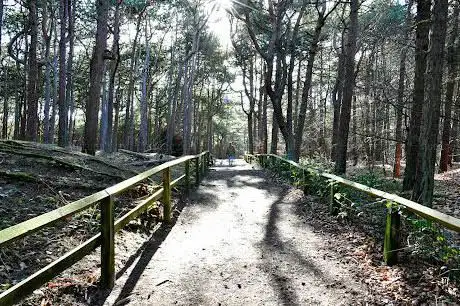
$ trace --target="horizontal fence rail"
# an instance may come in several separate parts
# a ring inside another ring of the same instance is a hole
[[[323,171],[302,166],[297,163],[274,154],[245,154],[245,161],[249,163],[256,161],[264,167],[269,163],[276,161],[287,164],[303,172],[305,177],[308,173],[313,173],[331,181],[337,184],[341,184],[363,192],[374,197],[381,198],[392,205],[387,205],[387,214],[384,243],[384,260],[389,265],[397,263],[397,252],[399,248],[398,243],[399,238],[398,234],[400,229],[400,216],[398,212],[394,207],[399,205],[421,217],[427,220],[433,221],[460,234],[460,219],[453,217],[441,212],[404,198],[400,196],[382,191]],[[333,183],[331,184],[330,205],[331,212],[334,210],[334,200],[335,191]]]
[[[114,235],[132,220],[136,218],[151,207],[157,200],[161,200],[164,208],[162,217],[164,222],[171,222],[172,215],[171,198],[171,189],[184,179],[187,193],[191,187],[190,168],[190,161],[194,161],[195,175],[195,185],[197,186],[207,170],[210,162],[210,155],[208,151],[195,155],[190,155],[169,161],[103,190],[59,208],[0,231],[0,249],[17,240],[32,234],[45,227],[51,226],[57,222],[99,204],[101,213],[100,232],[77,247],[63,255],[58,259],[0,294],[0,306],[9,306],[19,301],[36,289],[77,262],[101,245],[101,286],[109,290],[114,286],[115,276],[115,266]],[[162,173],[162,187],[144,200],[134,208],[117,220],[114,220],[114,206],[113,201],[114,197],[135,186],[141,182],[160,172]],[[171,167],[185,165],[184,174],[171,181]]]

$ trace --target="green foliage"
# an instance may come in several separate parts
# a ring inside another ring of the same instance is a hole
[[[360,20],[359,24],[363,27],[363,35],[362,39],[370,43],[370,42],[387,38],[391,38],[394,39],[395,35],[402,33],[404,26],[406,10],[405,6],[397,3],[393,4],[386,1],[379,0],[374,2],[372,6],[368,10],[363,12],[360,16]]]
[[[319,156],[311,157],[302,157],[299,162],[299,164],[303,167],[307,168],[316,169],[319,171],[331,172],[334,168],[334,163],[324,156],[318,155]]]
[[[402,187],[400,181],[392,179],[389,179],[382,174],[378,172],[366,171],[368,172],[361,173],[354,175],[350,176],[350,179],[354,181],[365,185],[374,188],[387,192],[392,193],[396,193],[400,191]]]
[[[438,225],[427,220],[416,217],[418,216],[408,215],[404,217],[408,226],[408,243],[412,253],[447,265],[447,266],[458,267],[460,264],[460,248],[453,245],[452,237],[448,231],[444,230]]]

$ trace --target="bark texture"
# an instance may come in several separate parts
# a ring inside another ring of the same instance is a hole
[[[98,118],[101,90],[101,83],[103,74],[104,60],[104,50],[106,49],[107,41],[108,24],[109,0],[96,0],[97,22],[96,41],[90,65],[90,82],[89,95],[86,106],[85,139],[83,150],[83,152],[93,155],[96,153],[97,138]]]

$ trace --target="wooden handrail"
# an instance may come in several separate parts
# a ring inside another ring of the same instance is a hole
[[[185,156],[175,160],[167,162],[137,175],[115,185],[79,200],[78,200],[49,212],[38,216],[2,230],[0,232],[0,247],[12,242],[23,237],[31,234],[43,228],[44,227],[52,225],[58,221],[67,218],[93,206],[110,195],[117,195],[128,189],[151,176],[156,174],[167,168],[178,165],[190,160],[203,156],[206,152],[201,153],[201,154],[189,156]]]
[[[94,236],[37,272],[0,294],[0,305],[5,306],[12,305],[37,288],[77,262],[96,248],[101,245],[101,282],[103,287],[109,288],[113,287],[115,276],[114,247],[114,234],[142,213],[147,211],[156,200],[162,199],[164,205],[169,205],[171,196],[170,189],[185,178],[187,190],[190,184],[189,160],[195,160],[197,172],[197,184],[208,166],[209,152],[206,151],[196,155],[185,156],[162,164],[108,188],[59,208],[0,231],[0,248],[23,237],[27,236],[43,228],[91,207],[99,203],[101,207],[101,233]],[[113,197],[134,186],[153,175],[163,171],[163,187],[158,190],[115,222],[113,219]],[[171,181],[170,167],[185,164],[185,174]],[[171,217],[171,209],[164,212],[163,220],[169,221]]]
[[[426,219],[440,224],[445,227],[460,234],[460,219],[451,216],[431,208],[422,205],[418,203],[404,198],[395,194],[388,193],[329,173],[320,170],[307,167],[303,167],[297,163],[274,154],[246,154],[245,159],[249,162],[256,158],[267,157],[275,158],[281,161],[297,168],[300,170],[315,173],[322,177],[363,192],[372,196],[384,199],[388,202],[397,204],[418,215]],[[395,237],[395,231],[399,231],[399,226],[394,225],[399,222],[399,216],[391,206],[388,210],[387,225],[385,233],[385,243],[394,246],[389,249],[385,247],[384,255],[387,263],[391,264],[396,262],[396,242],[389,237]],[[331,190],[331,202],[334,202],[334,188],[332,185]]]
[[[330,173],[325,172],[321,172],[317,169],[303,167],[295,162],[273,154],[256,154],[253,156],[271,156],[283,161],[300,169],[316,173],[321,176],[342,184],[353,188],[373,196],[376,197],[382,198],[402,206],[426,219],[437,222],[450,229],[457,232],[460,232],[460,219],[448,215],[441,212],[394,194],[389,193],[352,181]]]
[[[44,214],[38,216],[23,222],[7,228],[0,231],[0,247],[1,247],[18,239],[31,234],[46,226],[52,225],[58,221],[68,217],[93,206],[100,201],[110,195],[105,190],[96,193]]]

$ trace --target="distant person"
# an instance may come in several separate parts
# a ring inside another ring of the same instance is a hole
[[[228,159],[229,166],[232,166],[233,162],[233,159],[235,159],[236,151],[236,150],[232,143],[229,143],[226,154]]]

